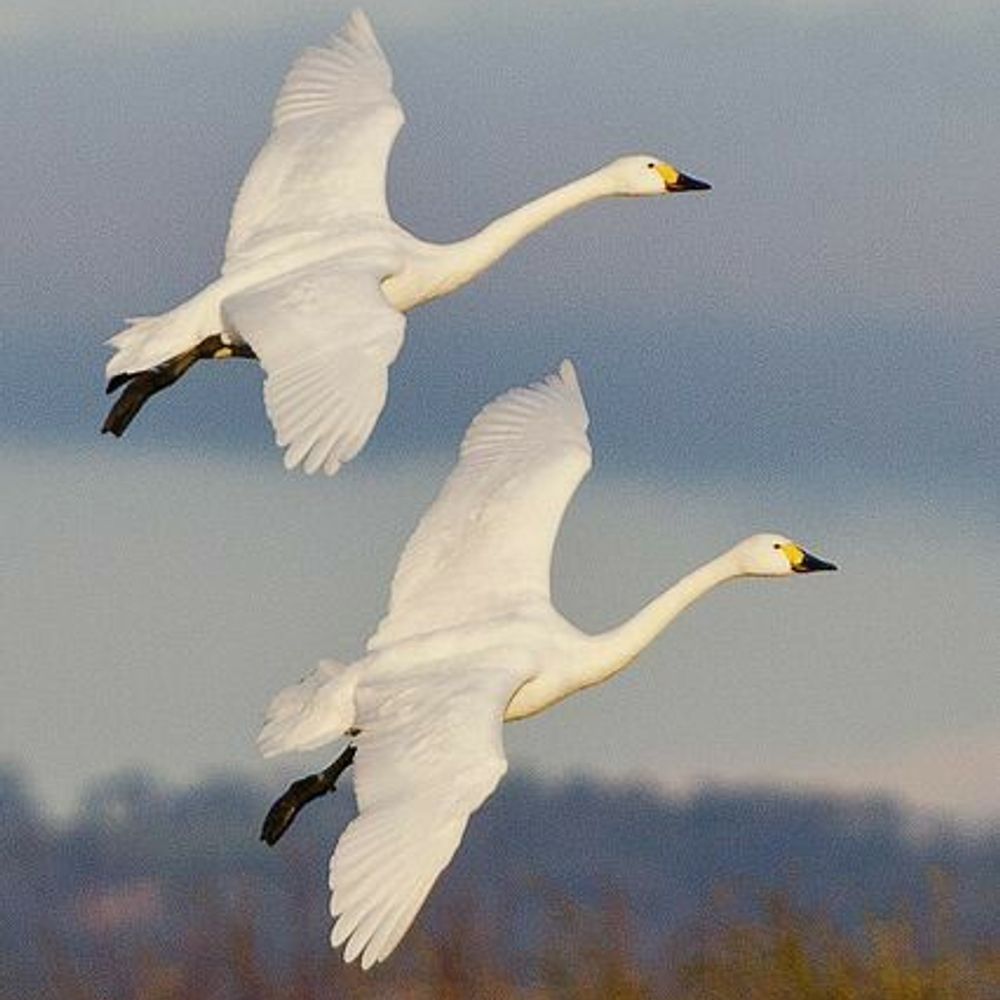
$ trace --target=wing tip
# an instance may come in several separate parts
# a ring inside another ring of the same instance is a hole
[[[571,394],[580,410],[583,430],[589,428],[589,415],[584,396],[575,365],[571,359],[567,358],[562,361],[554,378]]]
[[[347,25],[365,27],[371,30],[371,23],[369,18],[364,9],[360,6],[355,6],[349,13],[345,23]]]
[[[334,38],[339,37],[357,44],[362,43],[368,46],[374,46],[380,53],[381,50],[371,22],[363,8],[355,7],[351,11],[339,32],[335,33]]]
[[[319,450],[314,447],[306,454],[299,455],[294,448],[289,446],[285,451],[283,457],[283,463],[286,470],[290,472],[300,468],[307,476],[312,476],[321,471],[328,477],[336,475],[346,462],[339,456],[333,448],[328,451]],[[282,442],[278,442],[280,447],[284,446]]]
[[[570,358],[564,358],[560,364],[556,373],[558,377],[564,384],[580,389],[580,385],[575,365]]]
[[[565,390],[568,395],[582,411],[583,417],[583,425],[585,429],[589,424],[589,416],[587,412],[586,405],[576,367],[571,359],[565,357],[559,365],[557,370],[550,375],[541,383],[531,387],[547,387],[556,391]]]
[[[461,458],[466,458],[482,444],[482,433],[505,409],[510,408],[509,418],[501,432],[502,437],[513,439],[521,429],[529,428],[539,420],[567,424],[576,427],[585,437],[589,422],[589,416],[574,364],[568,357],[562,361],[556,370],[529,384],[514,387],[502,393],[483,406],[470,423],[462,440],[459,452]],[[589,443],[584,442],[584,447],[589,451]]]

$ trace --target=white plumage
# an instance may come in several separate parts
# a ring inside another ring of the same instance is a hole
[[[276,696],[258,741],[264,755],[311,748],[349,733],[357,746],[355,789],[359,811],[336,846],[330,865],[332,944],[344,944],[348,962],[359,956],[365,969],[388,956],[410,925],[432,885],[457,848],[470,815],[489,796],[507,768],[500,734],[503,722],[534,714],[620,670],[690,602],[725,580],[744,575],[778,576],[832,568],[781,535],[755,535],[688,575],[619,627],[596,637],[579,631],[551,606],[549,584],[551,557],[558,528],[568,503],[591,463],[586,410],[572,364],[565,361],[558,372],[541,383],[502,394],[476,417],[465,436],[458,463],[407,544],[393,582],[389,609],[361,659],[347,666],[325,662],[313,676]]]
[[[250,348],[266,372],[265,403],[287,466],[332,474],[364,446],[386,401],[388,368],[402,347],[405,311],[464,285],[532,231],[558,215],[595,198],[618,194],[656,194],[709,187],[651,156],[631,156],[536,199],[458,243],[443,245],[421,241],[391,220],[386,202],[386,171],[391,148],[405,117],[392,89],[392,72],[365,14],[356,10],[324,47],[309,48],[296,60],[276,100],[271,134],[248,171],[234,206],[221,276],[184,303],[164,315],[139,319],[109,340],[116,352],[106,365],[111,390],[133,380],[103,428],[120,435],[147,398],[181,376],[196,358],[178,366],[176,362],[220,334],[219,349],[196,357],[227,357],[226,347]]]

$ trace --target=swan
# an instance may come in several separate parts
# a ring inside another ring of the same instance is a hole
[[[325,47],[308,48],[294,63],[275,102],[271,134],[249,169],[234,205],[220,276],[187,301],[160,316],[136,318],[108,341],[115,351],[106,366],[108,394],[124,387],[101,429],[120,437],[148,398],[176,381],[200,359],[256,358],[265,371],[264,402],[287,468],[332,474],[360,451],[371,433],[387,397],[387,371],[402,346],[406,311],[463,287],[533,231],[562,214],[589,201],[612,195],[658,195],[711,188],[652,155],[626,156],[500,217],[469,238],[445,246],[420,240],[391,219],[386,202],[386,161],[405,116],[392,89],[391,70],[365,14],[356,9]]]
[[[354,761],[358,812],[338,841],[330,863],[332,946],[346,943],[343,956],[348,963],[360,955],[363,969],[386,958],[404,935],[437,878],[456,851],[469,818],[494,789],[506,770],[501,724],[540,713],[575,692],[603,682],[627,666],[684,608],[719,584],[740,577],[782,577],[836,569],[781,534],[755,534],[687,575],[621,625],[597,636],[584,633],[564,618],[550,603],[550,563],[557,532],[568,503],[591,464],[587,413],[572,363],[567,361],[544,381],[503,394],[479,412],[465,435],[457,464],[406,545],[392,583],[388,611],[367,643],[366,655],[348,665],[326,660],[305,680],[279,693],[268,707],[257,745],[265,756],[316,749],[347,734],[348,746],[327,770],[296,781],[268,812],[260,838],[275,844],[305,803],[331,790],[338,775]]]

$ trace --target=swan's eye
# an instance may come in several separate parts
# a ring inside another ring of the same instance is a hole
[[[774,543],[773,545],[773,549],[778,550],[782,549],[781,543]]]
[[[655,169],[656,165],[655,163],[651,162],[646,165],[650,169]]]

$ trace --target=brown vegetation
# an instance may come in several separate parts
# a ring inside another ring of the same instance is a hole
[[[346,965],[320,941],[295,939],[295,956],[281,960],[266,957],[258,945],[251,900],[202,900],[186,939],[124,945],[105,939],[85,956],[66,954],[52,937],[39,942],[47,957],[48,988],[30,1000],[341,1000],[464,1000],[481,997],[493,1000],[791,1000],[996,1000],[1000,995],[1000,944],[965,948],[952,938],[947,904],[940,897],[936,913],[926,921],[905,917],[871,920],[856,936],[840,932],[824,917],[804,912],[781,897],[766,902],[755,917],[739,916],[723,897],[693,925],[663,941],[653,955],[639,955],[628,907],[616,898],[593,912],[553,899],[536,947],[526,953],[509,950],[502,939],[503,919],[490,919],[472,906],[456,907],[433,935],[419,924],[389,963],[367,974]],[[0,1000],[29,1000],[2,991]]]
[[[57,825],[36,808],[27,785],[0,766],[0,1000],[464,1000],[477,997],[528,1000],[1000,1000],[1000,838],[995,830],[976,832],[925,823],[917,837],[902,811],[891,804],[772,792],[706,792],[677,802],[637,789],[613,789],[582,783],[549,787],[513,778],[475,819],[458,854],[399,948],[386,964],[365,975],[328,949],[326,866],[331,843],[352,813],[347,795],[304,815],[277,852],[255,840],[267,791],[228,779],[171,792],[144,775],[119,776],[89,795],[74,820]]]

